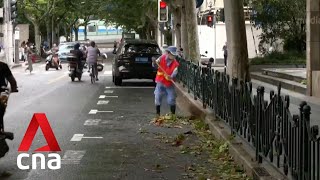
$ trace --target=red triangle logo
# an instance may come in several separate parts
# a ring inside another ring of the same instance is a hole
[[[44,152],[55,151],[61,151],[61,150],[56,139],[48,120],[45,114],[43,113],[35,113],[29,125],[22,141],[19,147],[18,151],[29,151],[30,147],[39,127],[40,127],[45,138],[48,144],[44,146],[35,150],[35,152],[40,152],[40,151]]]

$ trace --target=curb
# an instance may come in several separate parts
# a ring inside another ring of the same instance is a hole
[[[177,83],[176,89],[178,97],[177,99],[177,103],[180,109],[188,114],[194,114],[195,111],[199,117],[200,117],[209,125],[211,133],[218,139],[226,141],[229,145],[229,151],[230,155],[234,158],[235,162],[243,167],[245,171],[248,176],[252,176],[254,180],[283,180],[288,179],[271,165],[265,162],[258,164],[255,160],[255,152],[245,141],[238,137],[231,139],[231,130],[226,124],[215,117],[214,111],[208,108],[204,109],[201,102],[194,99],[181,84]]]

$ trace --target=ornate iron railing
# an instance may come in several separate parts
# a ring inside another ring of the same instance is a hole
[[[200,66],[184,59],[179,59],[180,66],[177,79],[188,89],[188,92],[193,94],[195,100],[200,100],[203,104],[204,108],[212,108],[218,118],[222,120],[230,126],[232,133],[237,135],[245,140],[255,149],[256,160],[260,163],[265,160],[276,167],[284,174],[293,179],[302,180],[320,180],[320,149],[319,126],[310,126],[310,120],[311,108],[306,102],[302,102],[299,109],[300,114],[291,114],[289,108],[290,104],[290,100],[289,96],[281,96],[281,86],[279,85],[277,94],[271,90],[269,100],[265,100],[265,89],[261,86],[256,89],[257,93],[254,96],[251,82],[245,82],[234,79],[230,80],[229,75]]]

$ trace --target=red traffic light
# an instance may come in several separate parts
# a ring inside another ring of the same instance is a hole
[[[209,22],[212,22],[213,20],[213,18],[210,14],[207,18],[208,23]]]
[[[163,9],[167,7],[167,6],[166,2],[160,1],[160,8]]]

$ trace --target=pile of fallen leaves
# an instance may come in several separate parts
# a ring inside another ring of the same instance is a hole
[[[169,114],[166,114],[168,115],[158,117],[153,119],[151,122],[157,126],[171,128],[183,128],[184,125],[189,125],[190,123],[185,118],[178,116],[173,116]]]
[[[157,136],[162,142],[166,143],[170,143],[174,146],[179,148],[181,154],[187,155],[191,155],[196,157],[205,156],[206,162],[209,165],[200,165],[196,164],[186,167],[185,170],[186,174],[184,176],[200,179],[208,179],[213,180],[217,179],[240,180],[245,180],[250,179],[246,175],[243,169],[235,163],[233,159],[228,152],[228,143],[214,138],[209,129],[209,126],[201,120],[197,119],[190,119],[186,117],[177,117],[173,119],[168,115],[161,117],[157,118],[152,121],[156,126],[167,127],[177,127],[181,128],[186,125],[192,126],[192,130],[189,130],[183,133],[179,134],[174,137]],[[198,140],[196,144],[184,144],[184,140],[185,142],[189,136],[195,136]]]

